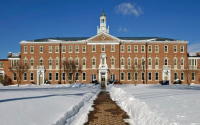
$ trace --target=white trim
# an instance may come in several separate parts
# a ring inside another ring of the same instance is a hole
[[[86,43],[89,45],[95,44],[95,45],[108,44],[118,44],[120,43],[115,43],[109,42],[111,43],[107,43],[100,41],[96,42],[98,43]]]

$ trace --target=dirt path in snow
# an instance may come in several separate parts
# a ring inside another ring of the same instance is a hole
[[[129,125],[129,124],[124,122],[123,119],[127,119],[130,117],[113,101],[112,100],[109,93],[105,91],[101,91],[97,97],[96,101],[95,99],[94,102],[94,106],[93,104],[94,111],[91,111],[88,116],[88,122],[83,125]]]

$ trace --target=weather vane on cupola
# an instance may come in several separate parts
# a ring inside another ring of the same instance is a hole
[[[106,9],[101,9],[102,11],[102,13],[100,17],[100,29],[97,25],[97,34],[104,32],[105,33],[109,33],[109,25],[107,29],[106,27],[106,17],[104,11]]]

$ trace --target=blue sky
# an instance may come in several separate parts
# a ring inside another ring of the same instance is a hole
[[[107,19],[107,23],[110,27],[110,34],[119,37],[161,37],[185,40],[189,41],[188,48],[193,53],[200,50],[200,0],[108,0],[38,0],[1,0],[0,9],[0,40],[1,44],[0,49],[0,59],[6,59],[9,52],[17,53],[20,52],[20,46],[19,42],[23,40],[29,40],[52,37],[91,37],[97,34],[97,25],[99,25],[99,18],[101,14],[101,9],[104,8]]]

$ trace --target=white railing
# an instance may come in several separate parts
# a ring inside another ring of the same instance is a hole
[[[124,69],[124,65],[121,65],[121,69]]]
[[[86,69],[86,65],[83,65],[82,68],[85,69]]]
[[[166,69],[170,69],[171,67],[171,65],[163,65],[163,68]]]
[[[177,65],[174,65],[174,69],[177,69]]]
[[[148,69],[152,69],[152,65],[148,65]]]
[[[42,66],[37,66],[37,69],[44,69],[44,68],[43,64]]]
[[[181,69],[184,69],[184,65],[181,65]]]
[[[159,66],[157,65],[155,65],[155,69],[159,69]]]
[[[114,69],[115,67],[115,65],[111,65],[111,69]]]
[[[195,65],[191,65],[190,64],[189,69],[197,69],[197,66]]]

